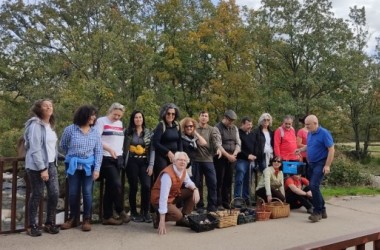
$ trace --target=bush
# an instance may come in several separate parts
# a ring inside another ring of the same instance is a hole
[[[325,183],[330,186],[366,186],[370,185],[369,176],[366,174],[362,173],[361,168],[362,168],[360,164],[356,162],[356,163],[351,161],[344,157],[337,157],[333,162],[331,169],[331,173],[326,176]]]

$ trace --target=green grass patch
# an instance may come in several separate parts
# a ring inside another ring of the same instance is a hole
[[[379,188],[367,187],[357,186],[355,187],[323,187],[322,186],[321,191],[323,195],[326,200],[332,197],[346,196],[350,196],[371,195],[380,195],[380,190]]]

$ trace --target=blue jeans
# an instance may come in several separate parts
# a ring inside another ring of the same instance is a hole
[[[235,169],[235,183],[234,194],[234,198],[241,197],[245,199],[249,199],[249,171],[250,165],[249,161],[240,159],[237,159],[237,161]]]
[[[80,199],[80,191],[82,188],[83,208],[83,218],[91,218],[92,206],[92,202],[93,180],[93,175],[87,176],[86,175],[84,170],[76,170],[74,175],[68,175],[69,189],[69,194],[70,214],[70,218],[79,218],[79,208],[80,204],[77,202],[80,202],[79,197]]]
[[[324,176],[323,172],[323,168],[326,160],[321,160],[323,161],[315,162],[310,162],[309,165],[309,170],[308,168],[310,179],[309,186],[312,193],[312,200],[314,208],[314,213],[316,213],[321,214],[325,209],[325,202],[321,193],[320,189],[320,185],[322,181]]]
[[[194,183],[195,183],[197,187],[201,187],[200,186],[202,182],[201,179],[204,174],[207,188],[207,210],[210,211],[216,211],[217,207],[217,184],[216,173],[215,168],[213,162],[193,162],[192,166]]]

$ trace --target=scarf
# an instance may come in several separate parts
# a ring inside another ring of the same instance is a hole
[[[182,139],[188,142],[189,142],[190,147],[195,150],[196,148],[197,150],[197,144],[196,142],[198,138],[197,137],[191,138],[188,136],[184,134],[182,134]]]

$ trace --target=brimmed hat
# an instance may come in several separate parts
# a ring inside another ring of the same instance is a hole
[[[227,110],[224,114],[225,117],[227,117],[232,120],[236,120],[237,118],[237,117],[236,113],[232,110]]]

